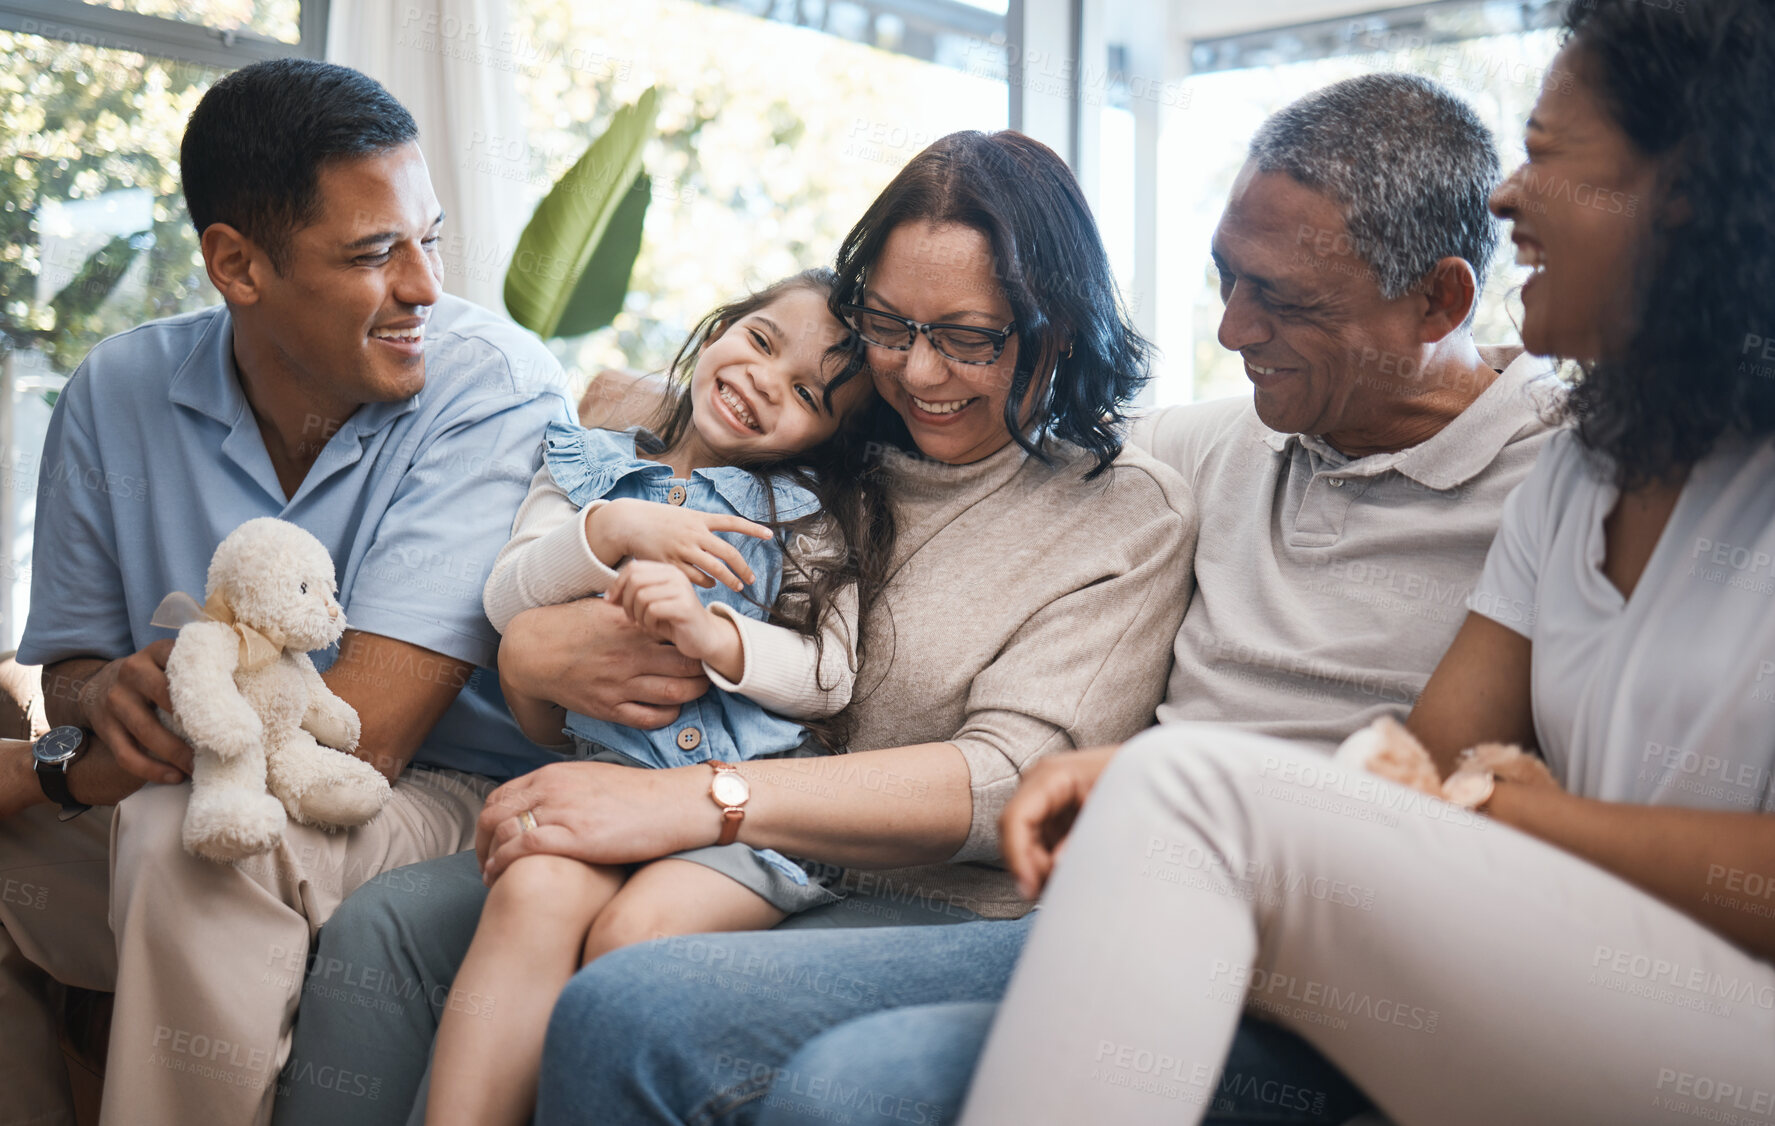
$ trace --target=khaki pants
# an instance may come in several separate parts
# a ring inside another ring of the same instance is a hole
[[[101,1121],[104,1126],[226,1126],[268,1122],[274,1083],[289,1051],[290,1033],[313,935],[349,893],[383,871],[471,847],[476,817],[493,781],[455,772],[413,767],[402,777],[384,811],[365,827],[336,835],[290,822],[277,850],[237,865],[219,864],[185,854],[179,839],[189,786],[149,786],[110,811],[98,809],[65,824],[44,806],[0,826],[0,1090],[0,1126],[73,1122],[43,974],[70,985],[116,990]]]
[[[111,808],[99,807],[66,824],[56,821],[56,808],[45,804],[11,819],[0,819],[0,1092],[0,1123],[4,1126],[72,1126],[75,1120],[58,1035],[49,974],[39,967],[52,967],[55,979],[66,985],[102,991],[114,989],[116,976],[116,949],[107,920]]]

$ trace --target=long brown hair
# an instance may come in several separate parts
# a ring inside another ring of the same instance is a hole
[[[867,406],[843,422],[831,438],[812,449],[771,462],[742,466],[753,473],[772,500],[769,524],[793,544],[795,534],[825,525],[835,534],[837,551],[806,560],[787,550],[784,554],[784,583],[807,593],[805,598],[777,599],[766,619],[814,639],[817,652],[824,657],[821,626],[834,607],[838,592],[854,583],[860,612],[855,626],[857,666],[863,666],[867,639],[863,624],[885,585],[896,528],[884,485],[885,470],[867,428],[857,425]],[[698,322],[669,365],[667,395],[650,428],[659,443],[655,453],[673,450],[688,437],[692,423],[691,381],[700,351],[738,321],[792,292],[806,289],[831,303],[839,285],[837,273],[819,266],[782,279],[743,298],[717,307]],[[771,480],[785,480],[806,488],[818,499],[822,512],[793,522],[776,521]],[[848,708],[832,717],[802,722],[828,748],[844,751],[855,725]],[[858,350],[847,329],[847,338],[827,351],[827,358],[837,370]],[[830,411],[837,381],[833,380],[824,389],[824,406]]]

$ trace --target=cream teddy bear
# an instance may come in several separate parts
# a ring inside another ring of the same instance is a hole
[[[1383,716],[1346,738],[1335,753],[1333,760],[1348,768],[1365,770],[1406,787],[1468,808],[1490,796],[1489,776],[1508,781],[1559,787],[1541,759],[1514,746],[1488,742],[1461,752],[1456,770],[1443,780],[1425,747],[1400,723],[1390,716]]]
[[[224,539],[211,558],[203,607],[182,592],[167,596],[152,622],[180,629],[166,668],[174,714],[161,720],[193,748],[192,792],[182,829],[185,849],[218,862],[234,861],[272,849],[281,839],[286,817],[329,830],[360,825],[375,817],[391,793],[384,775],[353,754],[362,728],[355,710],[326,686],[307,653],[335,643],[346,629],[328,551],[313,535],[293,524],[269,516],[245,522]]]

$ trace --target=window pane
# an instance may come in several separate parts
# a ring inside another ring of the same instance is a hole
[[[36,476],[51,400],[65,378],[99,339],[151,319],[215,303],[220,299],[207,280],[179,189],[176,156],[187,116],[218,73],[205,68],[32,36],[0,32],[0,48],[9,62],[0,79],[0,332],[9,383],[1,389],[10,423],[2,469],[7,483],[0,496],[0,649],[13,647],[24,619]]]
[[[644,158],[654,184],[644,240],[625,309],[612,327],[566,347],[565,361],[588,375],[606,365],[657,371],[666,364],[692,325],[718,303],[803,268],[832,262],[840,239],[903,164],[931,141],[957,129],[994,129],[1006,126],[1007,87],[981,60],[999,48],[981,40],[967,69],[932,63],[821,33],[685,0],[661,0],[646,4],[589,4],[567,0],[513,0],[515,58],[527,61],[515,69],[529,129],[523,142],[487,138],[459,157],[485,173],[522,180],[537,198],[603,128],[613,111],[652,83],[661,87],[660,136]]]
[[[221,30],[244,32],[256,37],[291,44],[300,42],[300,0],[83,0],[88,4],[196,24]]]
[[[1523,159],[1522,130],[1538,93],[1540,80],[1558,47],[1558,32],[1547,29],[1297,63],[1215,72],[1191,77],[1186,83],[1187,105],[1164,133],[1160,149],[1160,198],[1184,202],[1162,218],[1158,331],[1168,361],[1154,387],[1159,405],[1251,393],[1239,356],[1222,348],[1216,339],[1222,309],[1218,277],[1209,259],[1209,243],[1252,135],[1267,116],[1314,89],[1360,74],[1404,70],[1437,80],[1467,100],[1496,135],[1505,174]],[[1513,250],[1506,241],[1495,256],[1475,320],[1474,335],[1479,344],[1519,344],[1519,289],[1526,271],[1513,265]]]

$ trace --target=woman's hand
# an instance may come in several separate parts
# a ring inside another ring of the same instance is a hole
[[[702,603],[688,579],[672,565],[636,559],[625,566],[605,597],[622,606],[630,621],[656,639],[672,644],[683,656],[706,663],[731,681],[743,680],[743,648],[737,627]]]
[[[1020,893],[1028,900],[1036,900],[1050,875],[1066,838],[1091,789],[1120,746],[1110,746],[1057,754],[1042,759],[1024,772],[1019,787],[1002,812],[1000,820],[1001,849],[1008,867],[1017,880]]]
[[[639,769],[610,763],[553,763],[505,784],[490,794],[477,824],[476,851],[489,887],[514,859],[534,853],[560,855],[595,864],[637,864],[682,850],[715,843],[720,831],[720,812],[709,797],[709,770],[699,768]],[[535,819],[537,827],[528,830],[517,816],[527,809]]]
[[[588,544],[596,557],[615,568],[624,558],[669,564],[679,569],[690,582],[706,589],[718,581],[737,592],[756,578],[736,547],[714,534],[719,531],[737,533],[767,540],[773,536],[768,528],[734,515],[713,513],[624,497],[604,505],[592,513],[585,525]]]
[[[680,706],[701,696],[710,686],[700,664],[634,626],[620,606],[605,598],[591,598],[565,604],[533,608],[517,615],[507,627],[498,655],[502,686],[533,701],[545,701],[597,719],[643,729],[655,729],[676,720]]]

